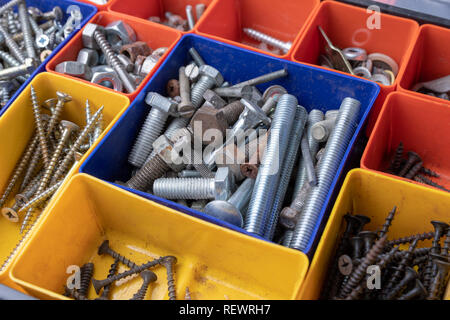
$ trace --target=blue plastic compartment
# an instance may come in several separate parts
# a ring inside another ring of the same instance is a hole
[[[178,78],[178,69],[191,61],[188,51],[191,47],[195,47],[207,63],[217,68],[223,75],[225,80],[234,84],[263,74],[284,68],[288,70],[289,75],[285,78],[280,79],[257,86],[262,92],[268,87],[275,84],[283,86],[292,94],[296,95],[299,101],[308,111],[315,108],[325,111],[338,108],[345,97],[352,97],[361,100],[360,123],[341,164],[327,198],[327,202],[322,209],[315,232],[305,253],[309,253],[317,236],[334,190],[339,191],[336,185],[340,177],[346,176],[342,171],[367,116],[379,92],[379,86],[371,82],[313,67],[287,61],[253,52],[199,36],[190,34],[183,37],[143,90],[80,168],[80,171],[110,182],[128,180],[131,175],[132,167],[127,161],[132,146],[149,110],[144,101],[147,93],[153,91],[165,94],[167,81],[173,78]],[[150,194],[132,190],[122,186],[122,188],[188,214],[249,235],[256,236],[241,229],[180,205],[174,202],[156,197]]]
[[[39,66],[32,74],[27,80],[16,92],[5,106],[5,107],[0,110],[0,117],[7,109],[22,91],[31,81],[36,75],[40,73],[45,71],[46,65],[61,48],[66,45],[69,40],[95,15],[97,11],[96,7],[92,5],[69,0],[26,0],[27,6],[38,7],[41,11],[46,12],[52,10],[54,6],[59,6],[63,11],[64,15],[62,24],[64,24],[69,16],[66,12],[67,8],[72,5],[78,6],[83,16],[83,19],[79,27],[71,33],[67,39],[66,39],[54,49],[51,55],[43,62]],[[0,0],[0,7],[10,1],[7,0]],[[13,10],[17,11],[17,6],[15,6]]]

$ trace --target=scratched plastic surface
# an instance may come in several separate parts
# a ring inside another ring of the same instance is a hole
[[[344,227],[343,216],[348,213],[367,215],[371,220],[364,230],[376,231],[382,226],[387,215],[396,204],[398,209],[388,233],[388,240],[390,240],[415,234],[433,231],[434,229],[430,221],[434,219],[450,223],[450,198],[447,193],[427,188],[391,178],[380,174],[362,169],[355,169],[348,174],[331,214],[305,280],[297,298],[301,299],[314,300],[318,299],[336,246]],[[432,241],[419,241],[418,247],[430,247]],[[450,283],[444,296],[446,300],[450,300]]]
[[[24,288],[26,292],[40,299],[67,299],[61,295],[68,276],[66,270],[69,265],[81,265],[90,261],[94,263],[94,279],[105,279],[114,258],[96,255],[97,249],[104,239],[108,239],[112,248],[139,265],[160,256],[175,255],[178,261],[175,267],[175,285],[178,299],[183,300],[186,286],[190,290],[192,299],[291,299],[295,298],[308,267],[308,259],[303,253],[230,231],[175,211],[84,174],[77,174],[68,184],[37,227],[36,231],[18,258],[11,271],[12,279]],[[148,288],[147,299],[168,299],[165,267],[159,266],[151,269],[159,279]],[[141,285],[143,279],[135,278],[120,285],[113,286],[111,299],[130,299]],[[89,292],[89,298],[96,298],[92,285]],[[120,271],[128,269],[122,265]]]
[[[64,24],[67,19],[68,15],[66,13],[67,8],[72,5],[77,5],[80,9],[83,16],[83,19],[80,25],[80,28],[84,26],[95,14],[97,12],[97,8],[91,5],[86,4],[75,1],[65,0],[26,0],[27,6],[31,6],[38,7],[41,11],[45,12],[49,11],[53,9],[53,7],[58,6],[62,8],[64,15],[62,21]],[[80,29],[76,29],[72,34],[53,50],[52,54],[43,62],[39,66],[28,79],[16,92],[11,98],[6,106],[0,110],[0,117],[18,96],[22,91],[31,81],[36,75],[40,73],[45,71],[46,64],[55,56],[57,52],[65,46],[76,33]],[[0,6],[8,2],[8,0],[0,0]],[[13,10],[18,10],[15,6]]]
[[[270,85],[278,84],[284,87],[291,93],[297,96],[300,103],[308,110],[317,108],[323,111],[339,108],[343,98],[348,96],[354,97],[362,102],[359,118],[360,123],[343,160],[333,183],[329,196],[338,188],[339,176],[345,176],[345,170],[344,166],[371,107],[378,93],[379,87],[371,82],[308,66],[298,64],[256,53],[195,35],[185,35],[127,111],[101,143],[94,153],[81,167],[80,171],[110,182],[128,180],[131,174],[132,167],[127,161],[128,156],[140,128],[150,108],[144,102],[147,93],[153,91],[165,94],[167,80],[178,76],[178,68],[190,61],[188,51],[192,46],[196,48],[208,64],[216,67],[224,76],[226,80],[234,84],[265,73],[272,72],[284,68],[288,70],[290,76],[258,86],[262,93]],[[139,192],[124,188],[142,196],[186,213],[240,232],[247,233],[242,229],[231,225],[173,202],[159,198],[147,193]],[[317,234],[317,229],[306,252],[311,249],[312,243]],[[327,206],[326,204],[321,213],[322,221]]]
[[[91,103],[91,110],[96,110],[104,104],[103,114],[105,126],[105,130],[101,137],[109,130],[112,124],[120,115],[130,103],[126,97],[116,94],[112,94],[105,90],[99,89],[50,73],[42,73],[35,77],[31,83],[36,90],[39,102],[43,102],[47,99],[56,97],[57,90],[70,94],[73,100],[65,105],[61,118],[77,123],[82,128],[85,124],[84,107],[87,97]],[[0,119],[0,136],[4,138],[0,142],[0,153],[7,156],[0,157],[0,190],[4,190],[14,169],[35,129],[30,97],[30,86],[28,86]],[[23,214],[19,214],[20,218],[20,223],[13,223],[0,216],[0,233],[2,237],[0,244],[0,267],[19,239],[20,224],[23,220]],[[9,282],[8,273],[11,262],[0,274],[0,283]],[[83,157],[82,161],[86,158],[93,148],[92,146]],[[11,206],[14,200],[10,197],[9,202],[4,205]],[[74,167],[72,172],[76,172],[80,164]],[[17,191],[13,190],[12,195]]]

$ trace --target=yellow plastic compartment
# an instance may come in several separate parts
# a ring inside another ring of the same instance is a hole
[[[318,299],[328,271],[329,265],[334,256],[335,248],[344,228],[343,217],[346,213],[362,214],[371,217],[371,222],[364,229],[374,231],[381,227],[388,213],[397,204],[398,210],[388,234],[388,240],[420,233],[431,231],[435,230],[429,221],[438,220],[450,223],[450,197],[448,193],[413,184],[361,169],[355,169],[350,172],[346,178],[331,214],[316,252],[297,298],[311,300]],[[430,246],[432,241],[420,241],[417,247]],[[450,299],[450,285],[448,285],[444,296],[446,300]]]
[[[85,174],[76,174],[64,188],[50,209],[39,223],[34,234],[11,268],[10,276],[30,294],[40,299],[68,299],[61,295],[68,276],[65,271],[69,265],[82,265],[90,261],[95,264],[94,279],[105,279],[113,259],[108,256],[98,256],[97,249],[104,239],[108,239],[112,248],[140,265],[159,256],[174,255],[178,260],[175,269],[177,299],[184,300],[185,290],[189,286],[192,299],[295,299],[308,267],[308,259],[303,253],[250,237],[189,216],[135,195]],[[158,275],[157,283],[151,284],[146,299],[168,299],[166,273],[163,267],[159,266],[151,269]],[[141,287],[142,279],[138,277],[112,289],[111,299],[129,299]],[[97,297],[92,285],[89,292],[89,298]],[[119,272],[127,270],[126,266],[120,265]]]
[[[91,109],[96,110],[103,105],[104,107],[103,113],[105,130],[98,142],[129,105],[129,99],[121,95],[112,93],[108,91],[90,86],[58,75],[47,73],[40,73],[31,83],[37,92],[38,100],[41,103],[50,98],[56,98],[56,90],[70,94],[73,100],[65,105],[61,118],[77,123],[81,127],[85,126],[85,102],[88,97],[91,104]],[[35,126],[30,97],[30,85],[19,95],[16,100],[0,118],[0,189],[2,194],[13,171],[34,131]],[[2,240],[0,244],[0,267],[20,239],[19,231],[23,216],[19,223],[13,223],[0,216],[0,232]],[[0,283],[12,286],[14,285],[7,276],[11,261],[0,274]],[[78,164],[70,172],[77,172],[79,166],[93,149],[92,146]],[[13,201],[11,197],[5,205],[11,205]]]

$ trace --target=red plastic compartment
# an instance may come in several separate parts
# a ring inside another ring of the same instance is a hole
[[[111,22],[118,20],[122,20],[129,24],[135,31],[137,36],[137,41],[145,41],[152,49],[156,49],[160,47],[168,47],[169,49],[149,74],[144,79],[134,92],[130,94],[124,93],[131,101],[134,99],[169,53],[181,37],[181,33],[168,27],[148,22],[125,15],[102,11],[96,14],[89,22],[105,26]],[[55,66],[62,62],[77,59],[78,52],[83,48],[82,37],[82,29],[59,53],[48,63],[46,68],[48,72],[56,73]],[[84,82],[94,86],[106,88],[82,79],[65,75],[64,76]],[[106,89],[113,91],[112,89]]]
[[[383,107],[361,160],[361,168],[383,172],[387,170],[393,155],[400,142],[404,144],[405,155],[407,151],[414,151],[421,156],[424,166],[440,174],[440,178],[432,178],[432,180],[450,190],[450,147],[450,104],[443,103],[401,92],[394,92],[389,95]],[[415,182],[407,179],[394,176],[399,179]]]
[[[205,4],[207,8],[201,18],[202,20],[208,12],[208,8],[217,0],[144,0],[146,1],[138,0],[112,0],[109,9],[111,11],[121,13],[147,20],[150,16],[158,16],[164,21],[164,13],[167,11],[181,16],[186,19],[185,9],[187,5],[192,5],[195,18],[195,6],[198,4]],[[190,31],[182,33],[188,33],[193,32],[193,30]]]
[[[432,25],[423,25],[420,29],[418,37],[414,47],[411,52],[411,55],[405,68],[400,76],[399,87],[400,91],[408,92],[418,96],[429,98],[441,102],[446,100],[412,91],[410,90],[416,83],[430,81],[450,74],[450,29],[440,27]]]
[[[302,34],[294,49],[292,57],[294,61],[305,63],[317,66],[320,54],[324,53],[325,42],[317,26],[321,26],[334,45],[342,49],[348,47],[362,47],[369,53],[383,53],[394,59],[399,66],[399,74],[405,69],[407,60],[420,27],[415,21],[386,14],[380,15],[381,29],[367,29],[367,22],[372,14],[367,12],[365,8],[361,8],[333,1],[323,1]],[[399,77],[398,75],[393,85],[388,86],[380,85],[381,89],[380,95],[371,112],[369,119],[368,133],[369,135],[382,107],[385,97],[396,89]]]
[[[271,0],[219,0],[211,6],[209,14],[196,25],[196,33],[218,40],[259,52],[287,59],[289,59],[292,51],[296,42],[311,16],[318,6],[320,0],[284,0],[275,2]],[[289,41],[293,43],[291,50],[285,55],[275,55],[251,46],[250,44],[258,45],[258,42],[246,36],[243,32],[242,28],[253,28],[285,42]]]

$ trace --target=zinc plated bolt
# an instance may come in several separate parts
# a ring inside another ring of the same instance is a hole
[[[254,86],[271,81],[284,77],[288,75],[288,71],[286,69],[282,69],[277,71],[265,74],[248,80],[234,85],[231,87],[233,87]]]
[[[300,250],[305,250],[316,225],[318,217],[320,213],[332,182],[336,174],[339,165],[358,124],[358,118],[361,102],[352,98],[345,98],[342,103],[340,108],[335,127],[327,143],[324,154],[317,167],[318,186],[312,187],[304,206],[302,214],[299,218],[291,242],[290,247]]]
[[[26,4],[24,1],[19,3],[18,7],[19,19],[24,38],[25,50],[26,48],[27,56],[30,58],[37,60],[36,51],[35,53],[34,46],[34,40],[32,34],[32,30],[29,21],[29,17]]]
[[[130,300],[144,300],[146,294],[150,283],[154,282],[158,279],[155,273],[149,270],[145,270],[139,274],[141,275],[141,276],[143,280],[143,283],[140,289],[133,296]]]
[[[223,200],[215,200],[208,203],[203,212],[219,219],[230,223],[239,227],[242,227],[243,223],[243,216],[242,211],[248,204],[250,200],[252,193],[255,181],[254,179],[247,178],[232,195],[227,201]]]
[[[0,79],[12,79],[26,74],[30,74],[35,70],[36,66],[36,61],[30,58],[26,58],[23,64],[19,66],[16,66],[1,70],[0,71]]]
[[[6,46],[8,47],[12,55],[22,63],[26,62],[25,61],[25,57],[20,49],[18,45],[12,38],[5,28],[4,27],[0,25],[0,32],[2,35],[5,41]]]
[[[199,70],[200,72],[200,78],[194,86],[191,91],[191,100],[193,104],[196,108],[199,108],[204,100],[203,95],[207,90],[217,86],[217,87],[221,86],[224,81],[223,77],[218,70],[211,66],[207,65],[202,65]]]
[[[292,171],[294,167],[299,149],[299,140],[301,140],[307,120],[308,114],[305,108],[299,105],[296,109],[293,126],[292,127],[286,152],[281,168],[279,181],[272,208],[269,214],[268,222],[264,233],[264,237],[269,240],[272,240],[275,232],[280,212],[282,208],[291,177]]]
[[[180,115],[185,118],[189,118],[195,113],[195,108],[191,101],[191,92],[189,78],[186,76],[185,67],[180,67],[179,72],[179,80],[180,92],[181,102],[179,103],[177,108]]]
[[[228,167],[222,167],[217,170],[214,178],[161,178],[154,181],[153,188],[153,195],[172,200],[177,199],[196,199],[194,200],[207,199],[226,200],[228,199],[234,184],[230,173]]]
[[[285,94],[280,97],[275,112],[274,118],[271,125],[271,131],[262,162],[259,169],[245,221],[245,227],[246,231],[263,236],[270,212],[272,208],[281,172],[280,171],[282,165],[285,158],[290,133],[293,126],[294,117],[292,117],[298,105],[297,99],[293,95]]]
[[[250,28],[244,28],[243,30],[246,35],[254,39],[272,46],[282,50],[285,54],[286,53],[290,50],[292,46],[292,42],[285,42],[258,31]]]
[[[194,27],[195,25],[195,20],[193,12],[193,7],[191,5],[187,5],[185,9],[188,23],[189,28],[191,31]]]
[[[203,59],[196,49],[194,48],[190,48],[189,51],[188,51],[194,61],[197,65],[199,67],[200,67],[207,64],[205,62]]]
[[[147,116],[145,121],[138,135],[128,158],[128,162],[134,166],[139,168],[143,166],[147,158],[153,149],[153,144],[161,134],[163,130],[169,115],[174,112],[177,106],[176,103],[154,92],[149,92],[146,97],[145,101],[147,105],[151,106],[151,109]]]

